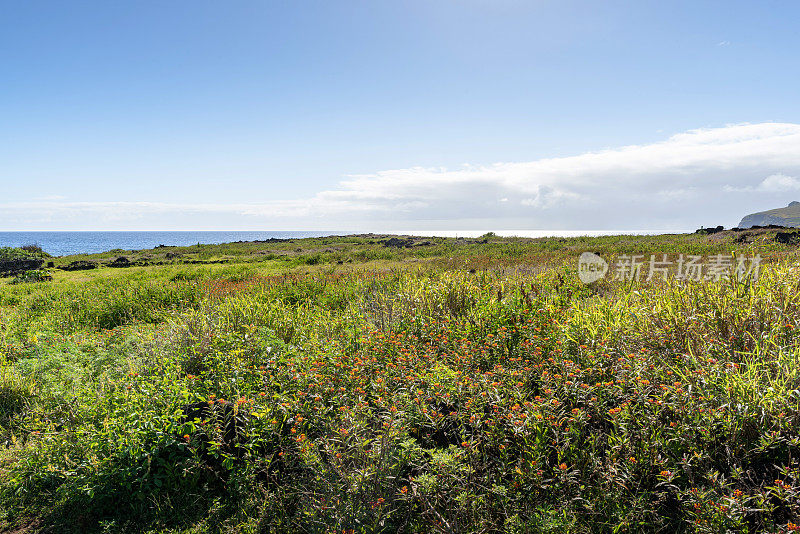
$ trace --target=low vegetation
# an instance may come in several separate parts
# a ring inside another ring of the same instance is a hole
[[[522,240],[487,235],[475,240],[419,239],[388,246],[384,235],[125,251],[53,259],[52,281],[0,285],[0,522],[12,532],[510,532],[788,532],[800,521],[800,281],[797,246],[778,243],[766,232],[745,239],[726,234]],[[749,276],[707,281],[600,281],[585,286],[577,279],[577,256],[587,250],[610,260],[623,254],[735,254],[763,258],[759,280]],[[101,268],[72,271],[58,269],[76,261],[95,261]],[[130,260],[128,267],[105,267],[121,255]]]

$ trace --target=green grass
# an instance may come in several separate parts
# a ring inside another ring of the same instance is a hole
[[[34,259],[49,257],[49,255],[45,253],[37,246],[33,245],[20,248],[10,247],[0,247],[0,261]]]
[[[737,243],[734,235],[692,235],[525,240],[487,236],[485,240],[430,239],[431,245],[399,249],[385,247],[373,236],[161,249],[131,253],[131,259],[181,253],[168,264],[74,272],[54,270],[52,283],[0,284],[0,442],[0,512],[8,530],[22,524],[63,532],[783,532],[800,522],[800,347],[800,283],[797,250],[760,233],[751,243]],[[765,260],[760,280],[617,282],[606,280],[586,287],[577,280],[577,255],[590,250],[610,259],[621,254],[760,254]],[[74,258],[55,258],[57,268]],[[114,259],[119,252],[89,258]],[[185,263],[223,259],[226,263]]]

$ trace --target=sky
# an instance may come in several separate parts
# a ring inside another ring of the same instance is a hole
[[[800,201],[800,31],[800,2],[772,1],[375,0],[355,1],[90,1],[0,0],[0,230],[477,230],[536,229],[690,231],[701,226],[735,226],[743,215]]]

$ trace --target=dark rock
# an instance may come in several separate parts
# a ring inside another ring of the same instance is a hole
[[[762,226],[758,225],[750,227],[749,229],[757,230],[772,229],[779,229],[779,230],[792,228],[793,227],[782,226],[784,225],[771,224],[767,224],[769,225],[764,225]]]
[[[800,240],[800,233],[796,232],[777,232],[775,236],[775,241],[779,243],[786,244],[797,244]]]
[[[24,259],[12,259],[0,261],[0,276],[12,276],[25,271],[37,270],[44,264],[44,260],[35,258],[28,258]]]
[[[74,261],[67,265],[62,267],[63,270],[68,271],[77,271],[94,269],[98,266],[96,262],[84,260],[78,260]]]
[[[725,229],[721,225],[716,227],[710,228],[701,228],[695,231],[696,234],[713,234],[721,232]]]
[[[381,241],[384,247],[399,248],[405,248],[410,247],[414,245],[414,239],[412,238],[405,239],[394,237]]]
[[[108,266],[118,268],[128,267],[132,265],[130,261],[127,257],[121,256],[110,263],[109,262]]]
[[[47,267],[50,268],[54,268],[55,266],[54,262],[53,261],[49,261],[48,263],[47,261]]]
[[[167,252],[165,256],[167,260],[168,259],[173,259],[182,257],[182,254],[174,252]]]

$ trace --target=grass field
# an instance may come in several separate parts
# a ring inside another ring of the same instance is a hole
[[[52,281],[0,285],[0,532],[130,532],[134,533],[377,532],[785,532],[800,529],[800,313],[800,257],[797,246],[781,244],[766,232],[523,240],[489,235],[479,239],[418,238],[405,246],[387,246],[385,236],[358,236],[127,251],[53,259]],[[761,256],[761,276],[699,281],[601,281],[586,286],[577,279],[577,257],[588,250],[611,262],[623,254]],[[125,255],[132,267],[60,271],[77,259],[105,263]]]

